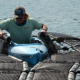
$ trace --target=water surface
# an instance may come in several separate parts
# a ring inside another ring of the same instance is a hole
[[[26,10],[26,11],[30,16],[30,17],[35,19],[47,25],[48,27],[48,31],[51,32],[63,33],[75,36],[80,36],[80,0],[0,0],[0,20],[3,20],[7,18],[14,17],[14,12],[15,8],[19,6],[23,6]],[[35,30],[37,31],[32,33],[35,34],[39,32],[39,31]]]

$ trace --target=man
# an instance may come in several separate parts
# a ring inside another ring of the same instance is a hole
[[[29,15],[28,15],[23,7],[17,7],[14,12],[14,18],[5,20],[1,22],[0,23],[0,28],[1,30],[0,31],[0,38],[4,37],[3,36],[4,33],[5,35],[5,33],[1,31],[2,30],[5,30],[9,32],[12,40],[13,41],[19,44],[21,44],[30,43],[31,41],[31,35],[33,30],[37,29],[41,29],[42,27],[42,31],[41,32],[47,33],[47,26],[41,23],[40,23],[37,21],[29,18]]]

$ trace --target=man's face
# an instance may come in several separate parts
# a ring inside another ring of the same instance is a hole
[[[15,18],[15,20],[17,23],[22,24],[24,21],[24,15],[23,18]]]

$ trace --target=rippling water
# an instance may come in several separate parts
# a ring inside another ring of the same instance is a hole
[[[30,17],[35,19],[47,25],[48,27],[48,31],[51,32],[63,33],[75,36],[80,36],[80,32],[79,34],[80,30],[80,0],[0,0],[0,20],[2,20],[6,18],[14,17],[14,12],[15,8],[19,6],[23,6],[26,10],[26,11],[30,16]],[[38,31],[34,32],[32,33],[34,34],[40,32]]]

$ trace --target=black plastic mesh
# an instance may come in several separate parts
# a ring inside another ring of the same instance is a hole
[[[1,55],[2,51],[4,40],[0,39],[0,53]]]
[[[41,72],[48,71],[53,71],[54,73],[59,72],[59,73],[66,72],[70,69],[73,64],[67,64],[55,63],[42,63],[37,69],[36,67],[36,71],[43,71]]]
[[[80,45],[80,41],[76,40],[65,40],[65,42],[73,46]]]
[[[0,74],[0,80],[18,80],[19,78],[19,73],[17,74],[9,73],[11,74],[7,74],[3,73],[5,74]]]
[[[48,59],[44,60],[41,64],[40,62],[38,66],[34,68],[35,72],[34,75],[33,80],[68,80],[68,77],[69,71],[71,68],[75,63],[80,61],[80,53],[77,51],[73,51],[75,52],[61,53],[55,54],[51,56],[51,59]]]
[[[76,51],[72,52],[63,54],[59,54],[53,55],[51,56],[51,60],[58,63],[72,63],[79,62],[80,58],[80,53]]]
[[[68,77],[67,76],[69,71],[73,64],[69,64],[55,63],[43,63],[45,62],[41,63],[41,64],[36,67],[38,68],[35,68],[35,72],[33,80],[67,80]]]
[[[0,80],[18,80],[21,73],[23,69],[23,65],[21,61],[18,61],[7,56],[3,54],[0,54]]]
[[[31,70],[34,72],[35,72],[34,75],[33,80],[68,80],[68,75],[69,71],[74,64],[74,63],[79,62],[80,62],[80,52],[76,51],[72,52],[62,53],[60,53],[52,55],[51,54],[51,59],[47,59],[40,63],[38,64],[40,65],[38,65]],[[18,80],[22,70],[22,63],[10,58],[10,57],[0,54],[0,80]],[[79,50],[80,48],[80,42],[78,38],[62,34],[58,33],[60,34],[56,33],[48,33],[51,35],[55,38],[57,37],[57,40],[61,40],[61,41],[65,40],[65,42],[71,45],[73,46],[71,47],[75,47],[74,48]],[[3,42],[1,42],[0,43],[2,43],[0,49],[1,50],[2,50],[2,46]],[[10,68],[9,66],[10,64]]]
[[[40,72],[42,73],[36,72],[34,76],[33,80],[67,80],[67,75],[66,77],[67,73],[66,75],[64,73],[60,73],[48,72]]]
[[[4,62],[11,63],[9,62],[13,63],[18,62],[20,63],[20,62],[13,59],[7,56],[2,55],[2,57],[0,53],[0,55],[0,64],[2,62],[6,63]]]

